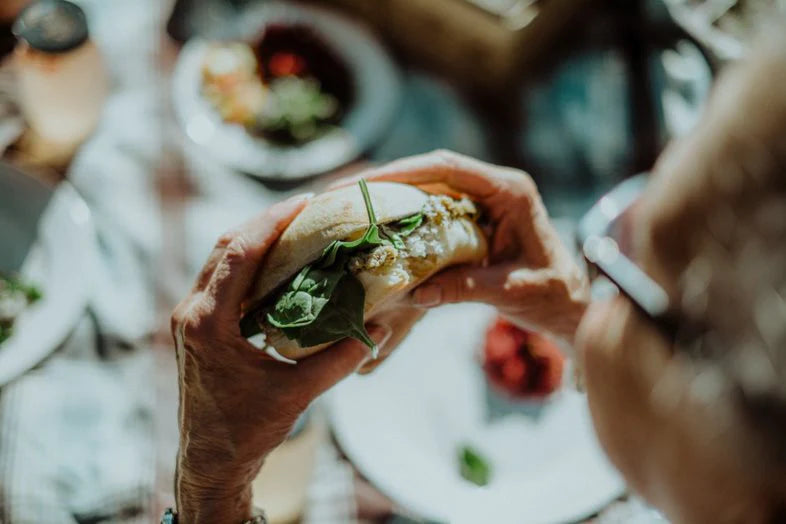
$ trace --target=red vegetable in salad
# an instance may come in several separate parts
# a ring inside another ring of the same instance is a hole
[[[490,328],[487,333],[483,356],[483,368],[488,379],[494,387],[515,398],[543,398],[554,392],[561,386],[565,358],[555,345],[539,334],[521,329],[500,317]]]
[[[295,53],[287,52],[278,52],[271,56],[268,63],[268,68],[270,72],[274,77],[291,76],[301,75],[306,69],[306,65],[304,59]]]

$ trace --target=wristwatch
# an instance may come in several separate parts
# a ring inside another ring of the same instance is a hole
[[[167,508],[164,513],[161,519],[160,524],[181,524],[178,520],[178,516],[172,508]],[[258,514],[250,519],[246,520],[241,524],[268,524],[268,521],[264,513],[260,510],[254,510],[258,512]]]

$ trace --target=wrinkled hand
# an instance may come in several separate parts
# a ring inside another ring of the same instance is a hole
[[[432,278],[413,293],[413,301],[421,307],[432,307],[442,304],[468,301],[483,302],[497,307],[502,314],[523,327],[535,329],[571,341],[589,298],[587,282],[550,222],[534,182],[526,173],[513,169],[491,165],[447,151],[437,151],[432,153],[403,159],[359,175],[369,180],[402,182],[419,186],[425,190],[447,191],[456,194],[465,194],[480,206],[490,223],[489,233],[490,249],[488,264],[483,267],[463,266],[446,270]]]
[[[368,349],[359,342],[348,339],[301,361],[294,366],[274,361],[241,336],[239,328],[241,309],[265,254],[292,219],[305,206],[306,198],[297,197],[276,205],[237,229],[222,236],[201,272],[190,295],[177,306],[172,317],[172,330],[176,341],[180,396],[179,423],[181,432],[176,485],[177,506],[182,522],[240,522],[251,517],[250,483],[258,472],[266,455],[285,439],[298,417],[314,398],[363,365],[369,357]],[[417,318],[404,309],[392,311],[366,327],[384,355],[388,353]],[[376,364],[370,361],[367,370]]]

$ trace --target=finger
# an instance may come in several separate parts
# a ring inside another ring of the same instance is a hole
[[[461,266],[446,270],[430,278],[412,293],[412,304],[422,308],[430,308],[445,304],[464,302],[480,302],[494,304],[500,301],[505,288],[507,278],[512,269],[508,264],[487,267]]]
[[[262,260],[269,249],[292,220],[305,206],[310,195],[298,195],[275,205],[238,228],[237,233],[225,248],[223,256],[218,262],[207,287],[206,294],[208,298],[221,306],[216,310],[239,316],[242,302],[248,294]]]
[[[490,164],[448,151],[436,151],[431,153],[405,158],[367,172],[363,175],[370,181],[392,181],[418,185],[444,184],[477,200],[481,201],[499,192],[502,185],[514,183],[531,185],[534,191],[534,185],[529,177],[523,172]]]
[[[407,336],[413,327],[426,313],[425,309],[410,307],[395,310],[387,314],[378,317],[375,321],[385,325],[391,326],[393,333],[382,349],[381,348],[379,358],[368,361],[359,368],[358,373],[363,375],[371,373],[385,361]]]
[[[669,354],[669,345],[664,337],[642,313],[635,309],[629,299],[618,296],[612,300],[602,303],[593,303],[588,309],[582,320],[576,335],[577,354],[586,372],[618,365],[625,365],[629,370],[639,373],[637,381],[641,381],[651,378],[650,370],[659,367]]]
[[[235,238],[242,232],[256,227],[255,223],[257,222],[262,214],[247,221],[240,225],[229,230],[220,236],[215,245],[206,262],[197,277],[194,285],[192,289],[192,293],[203,291],[209,282],[219,262],[223,257],[227,247],[231,242]],[[307,198],[313,194],[304,193],[295,196],[290,199]]]
[[[587,348],[608,348],[610,341],[607,337],[613,332],[611,323],[615,320],[611,313],[613,313],[614,301],[604,301],[600,302],[596,301],[589,305],[576,333],[576,346],[577,359],[582,368],[585,368],[585,360]]]
[[[326,191],[331,191],[345,187],[356,185],[360,179],[364,179],[369,170],[363,170],[357,173],[347,176],[342,177],[332,182],[326,187]]]
[[[211,278],[219,261],[223,258],[226,247],[234,237],[237,232],[231,231],[220,236],[206,262],[197,277],[194,285],[192,289],[192,294],[204,290]]]
[[[632,444],[631,428],[655,428],[662,420],[650,420],[659,417],[658,410],[665,409],[661,414],[672,418],[676,413],[673,409],[678,405],[686,385],[682,374],[684,370],[677,359],[670,358],[667,345],[654,326],[639,313],[625,297],[619,297],[607,303],[592,305],[582,323],[577,336],[577,351],[583,372],[588,401],[597,432],[607,450],[629,448]],[[624,470],[626,465],[617,462],[625,457],[611,455],[612,460]],[[642,442],[646,441],[646,435],[640,435]]]
[[[329,174],[322,178],[323,181],[327,182],[324,187],[324,191],[330,191],[339,187],[343,187],[357,182],[361,178],[363,173],[375,165],[367,161],[358,161],[334,173]]]
[[[359,368],[370,356],[370,349],[362,343],[354,339],[345,339],[324,350],[298,362],[297,369],[298,374],[304,385],[314,397],[322,393]],[[375,324],[367,326],[368,334],[382,352],[393,332],[389,326]]]

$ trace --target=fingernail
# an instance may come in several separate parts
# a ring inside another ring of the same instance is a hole
[[[442,299],[442,291],[440,286],[434,285],[425,285],[415,290],[413,297],[414,304],[421,307],[433,307],[439,305]]]
[[[377,367],[380,361],[376,361],[372,363],[367,362],[355,372],[359,375],[367,375],[374,371]]]
[[[392,334],[392,331],[390,327],[382,325],[375,325],[369,329],[369,335],[376,345],[379,351],[383,348],[389,339]]]
[[[367,364],[377,358],[379,352],[385,345],[392,335],[392,331],[390,327],[382,325],[374,325],[367,328],[369,336],[375,344],[375,348],[360,362],[356,368],[356,372],[362,369]]]

